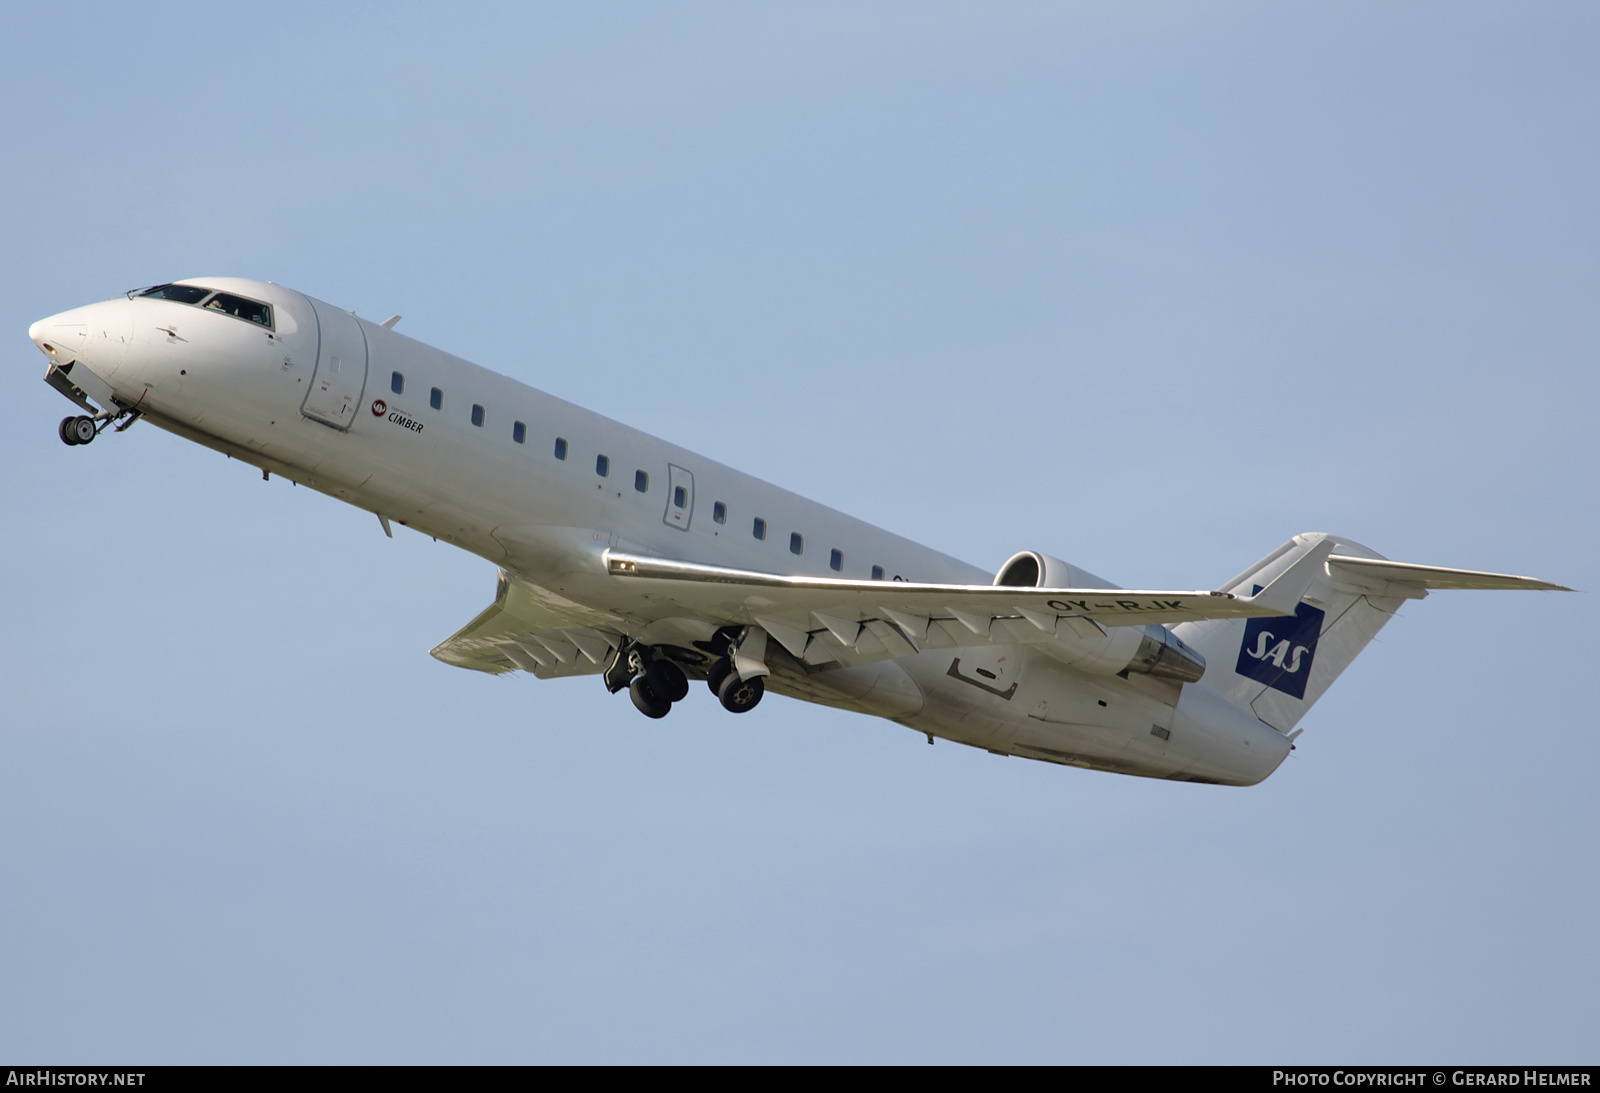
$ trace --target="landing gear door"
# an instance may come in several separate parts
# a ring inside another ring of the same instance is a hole
[[[354,419],[363,393],[367,368],[367,345],[360,324],[353,315],[312,299],[319,330],[319,347],[315,373],[302,406],[302,413],[308,417],[341,430],[347,430]]]
[[[669,464],[668,493],[664,521],[667,525],[684,531],[688,530],[692,513],[694,489],[692,476],[689,471],[676,465]]]

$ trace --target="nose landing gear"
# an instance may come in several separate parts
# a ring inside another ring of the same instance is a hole
[[[88,444],[98,435],[100,426],[92,416],[69,416],[62,420],[58,429],[58,434],[64,443],[73,446]]]
[[[126,431],[139,417],[141,412],[137,410],[119,409],[114,413],[108,411],[92,416],[84,415],[70,416],[63,419],[58,427],[58,435],[63,442],[70,446],[86,445],[93,441],[106,427],[114,424],[117,432]]]

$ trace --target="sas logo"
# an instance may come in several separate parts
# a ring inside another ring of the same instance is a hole
[[[371,412],[376,417],[382,417],[387,411],[387,406],[384,400],[378,399],[371,404]]]
[[[1305,603],[1300,603],[1293,618],[1285,616],[1247,620],[1236,669],[1237,674],[1256,680],[1297,699],[1303,699],[1326,612]],[[1262,591],[1258,584],[1253,594]]]

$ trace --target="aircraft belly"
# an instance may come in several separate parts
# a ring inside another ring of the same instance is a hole
[[[987,649],[988,660],[976,649],[925,652],[914,661],[914,672],[927,698],[918,715],[896,719],[914,729],[989,750],[1085,768],[1146,777],[1252,785],[1275,769],[1289,750],[1287,740],[1271,728],[1193,685],[1174,692],[1176,707],[1121,680],[1087,676],[1046,661],[1007,664],[1004,651],[1018,652],[1016,645]]]
[[[813,678],[820,684],[849,699],[865,712],[888,718],[914,717],[924,708],[925,698],[923,691],[909,673],[896,661],[889,660],[852,667],[845,667],[817,673]]]

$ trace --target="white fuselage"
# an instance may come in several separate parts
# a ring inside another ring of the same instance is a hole
[[[777,573],[971,584],[990,581],[982,570],[280,286],[229,277],[190,281],[271,304],[272,327],[167,299],[115,299],[40,320],[29,332],[57,364],[75,360],[156,425],[471,551],[634,636],[666,625],[628,584],[609,578],[576,543],[595,543],[708,564]],[[893,681],[876,668],[822,670],[805,679],[773,677],[772,690],[887,717],[920,732],[1000,752],[1131,774],[1250,785],[1269,775],[1290,751],[1286,737],[1205,686],[1086,674],[1019,644],[960,650],[927,650],[890,662]]]

